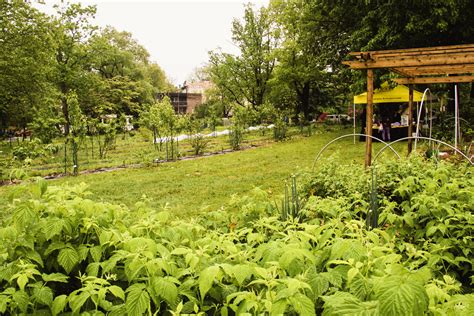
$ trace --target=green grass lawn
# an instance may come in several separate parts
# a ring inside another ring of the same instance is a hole
[[[151,132],[146,129],[132,131],[130,134],[120,134],[116,136],[113,147],[108,150],[105,157],[99,157],[98,138],[86,137],[79,142],[79,170],[91,170],[101,168],[139,164],[149,164],[156,160],[164,160],[166,156],[165,143],[161,144],[161,150],[157,150],[160,146],[159,144],[153,145]],[[56,139],[53,144],[48,146],[38,145],[28,140],[19,140],[12,142],[0,141],[0,159],[9,159],[14,151],[20,149],[26,153],[42,153],[32,157],[29,166],[29,176],[43,176],[55,174],[72,173],[71,144],[66,145],[67,158],[65,162],[64,151],[65,147],[64,139]],[[241,147],[258,146],[272,141],[272,130],[263,133],[259,131],[246,132]],[[204,139],[207,143],[203,151],[207,153],[222,151],[230,148],[228,136],[210,137]],[[180,157],[191,156],[195,154],[190,141],[186,139],[175,143]],[[3,175],[3,180],[10,179],[11,170],[6,170]],[[290,128],[289,134],[298,133],[297,128]],[[21,161],[15,160],[14,169],[21,165]],[[200,133],[209,134],[211,130],[205,130]],[[55,148],[54,153],[44,148]],[[219,127],[218,131],[226,128]],[[0,181],[2,176],[0,172]]]
[[[275,198],[282,194],[285,180],[292,174],[310,171],[315,157],[321,148],[331,140],[340,135],[351,133],[351,130],[340,130],[327,132],[321,131],[310,137],[296,136],[287,141],[278,143],[268,143],[259,147],[227,154],[182,161],[164,163],[149,167],[139,168],[132,168],[105,173],[82,175],[75,177],[67,177],[50,181],[49,185],[73,185],[83,182],[87,184],[94,200],[104,201],[132,206],[144,196],[149,199],[152,207],[166,207],[177,216],[194,214],[219,208],[225,205],[233,194],[241,196],[246,194],[256,186],[267,191]],[[332,156],[340,161],[341,166],[352,162],[363,163],[365,144],[357,141],[354,146],[352,138],[347,138],[330,145],[321,158]],[[4,201],[10,191],[15,189],[15,185],[0,188],[0,202]],[[402,153],[406,143],[398,144],[398,150]],[[382,158],[395,156],[387,151]],[[374,152],[378,151],[380,144],[374,144]]]

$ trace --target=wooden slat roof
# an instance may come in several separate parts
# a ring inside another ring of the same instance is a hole
[[[395,80],[400,83],[439,83],[462,82],[474,82],[474,44],[468,44],[464,45],[443,46],[433,47],[361,52],[351,52],[349,55],[356,60],[342,62],[354,69],[387,69],[400,75],[402,78]]]

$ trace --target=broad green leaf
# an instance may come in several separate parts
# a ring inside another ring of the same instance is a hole
[[[162,211],[156,214],[156,220],[162,223],[167,222],[171,216],[170,212]]]
[[[4,242],[8,240],[14,240],[17,238],[18,232],[16,228],[12,226],[7,226],[9,227],[4,227],[0,228],[0,240],[3,240]]]
[[[104,299],[101,299],[99,302],[99,306],[104,310],[108,312],[111,311],[114,305],[113,303]],[[104,314],[99,314],[102,315]]]
[[[298,314],[301,316],[309,316],[316,315],[315,307],[313,301],[306,296],[300,293],[296,293],[296,294],[288,299],[290,303]]]
[[[145,267],[142,261],[138,259],[135,259],[131,261],[126,263],[125,268],[125,273],[129,281],[135,280],[140,274],[140,273]]]
[[[26,253],[26,257],[31,260],[37,263],[38,263],[42,268],[44,264],[41,255],[39,253],[33,250],[31,250]]]
[[[44,255],[48,256],[50,254],[56,250],[62,249],[66,247],[66,244],[62,242],[54,242],[50,244],[45,251]]]
[[[170,253],[173,255],[184,255],[192,251],[191,249],[187,248],[176,248]]]
[[[137,237],[126,241],[123,245],[123,249],[130,252],[135,253],[140,253],[145,256],[152,258],[154,257],[157,251],[157,246],[154,240],[153,240],[149,238]]]
[[[205,299],[204,298],[206,294],[212,286],[212,285],[217,278],[220,272],[220,270],[219,266],[210,266],[203,270],[200,274],[198,282],[199,284],[199,288],[201,296],[201,299]]]
[[[69,296],[69,305],[73,313],[78,313],[84,305],[87,300],[89,299],[90,295],[90,293],[88,292],[81,292],[80,294],[72,295]]]
[[[174,308],[176,305],[178,297],[178,289],[174,283],[166,278],[158,277],[159,278],[154,278],[152,281],[153,290],[161,297],[165,300],[170,307]]]
[[[288,301],[286,299],[282,299],[272,303],[270,316],[271,315],[277,316],[284,315],[286,309],[288,305]]]
[[[186,254],[185,259],[186,265],[190,266],[189,267],[194,269],[197,265],[199,262],[199,258],[195,253],[191,253]]]
[[[416,280],[411,279],[406,276],[390,276],[379,279],[375,285],[374,289],[375,297],[380,301],[380,313],[387,316],[394,315],[410,314],[411,315],[422,315],[428,310],[428,297],[425,289],[422,283]]]
[[[17,207],[16,208],[13,214],[13,221],[15,226],[20,229],[23,229],[28,225],[34,222],[38,219],[38,215],[33,205],[22,204]]]
[[[435,234],[438,228],[437,226],[433,226],[429,227],[426,231],[426,236],[429,237]]]
[[[100,245],[104,245],[108,243],[111,239],[113,235],[113,233],[109,231],[105,231],[105,230],[100,233],[99,238]]]
[[[21,290],[23,291],[25,287],[28,282],[28,276],[25,274],[21,274],[17,279],[17,283],[20,289]]]
[[[302,249],[298,248],[297,249],[298,245],[293,245],[285,248],[284,255],[280,257],[279,262],[280,266],[286,270],[291,270],[289,269],[296,265],[296,270],[300,270],[305,267],[304,263],[305,259],[312,261],[314,257],[310,251],[306,249]]]
[[[13,302],[15,302],[21,311],[25,313],[28,307],[29,301],[29,299],[28,294],[23,291],[15,291],[17,292],[13,293],[12,298]]]
[[[50,240],[51,239],[55,236],[59,235],[62,231],[65,225],[65,221],[64,219],[54,218],[48,218],[48,219],[43,227],[43,231],[45,235],[46,240]]]
[[[105,273],[109,272],[115,268],[119,259],[117,258],[111,257],[111,258],[107,260],[100,263],[101,269],[102,267],[102,272]]]
[[[359,274],[360,275],[355,276],[350,284],[349,289],[350,289],[350,293],[354,295],[361,300],[364,301],[367,299],[372,290],[372,287],[370,282],[363,275]]]
[[[123,304],[113,305],[107,315],[110,316],[120,316],[127,315],[126,307],[124,302]]]
[[[53,302],[51,306],[51,312],[53,316],[57,315],[63,311],[66,306],[67,300],[67,296],[65,295],[62,295],[55,297]]]
[[[38,181],[38,185],[40,189],[40,195],[43,196],[45,192],[46,193],[48,186],[47,181],[44,179],[40,178]]]
[[[354,277],[359,273],[359,269],[354,267],[350,269],[349,268],[347,279],[348,284],[350,284]]]
[[[378,301],[374,301],[362,302],[356,297],[349,293],[345,292],[337,292],[332,295],[323,297],[324,303],[322,316],[337,316],[341,315],[348,316],[358,315],[363,316],[379,316],[378,305]]]
[[[64,268],[64,270],[68,273],[70,273],[74,267],[78,264],[79,260],[79,255],[76,251],[76,250],[70,247],[66,247],[66,248],[60,250],[59,254],[58,255],[57,260],[60,266]]]
[[[280,282],[284,283],[287,287],[288,291],[290,294],[290,296],[292,296],[298,292],[304,291],[305,289],[310,290],[311,290],[311,288],[309,284],[295,278],[285,278]]]
[[[89,264],[86,269],[86,274],[89,276],[93,276],[97,277],[99,273],[99,269],[101,265],[101,263],[99,262],[93,262]]]
[[[45,274],[43,272],[42,277],[44,282],[58,282],[67,283],[69,278],[69,277],[61,273],[57,273]]]
[[[254,271],[253,267],[247,264],[239,264],[234,266],[233,266],[232,270],[233,274],[239,285],[242,285],[246,279],[252,275]]]
[[[0,313],[5,313],[7,306],[10,301],[10,297],[9,297],[5,295],[0,295]]]
[[[142,315],[149,309],[150,305],[150,298],[145,288],[145,284],[137,283],[128,288],[127,291],[126,303],[125,304],[128,315]]]
[[[91,256],[94,261],[95,262],[99,262],[101,260],[102,254],[102,246],[94,246],[89,249],[90,251]]]
[[[348,260],[346,259],[352,258],[356,261],[362,261],[367,254],[367,250],[365,246],[359,240],[355,240],[337,239],[333,245],[331,249],[331,260],[338,259],[343,259]]]
[[[182,302],[177,306],[176,311],[178,311],[182,314],[180,315],[188,315],[193,313],[194,311],[195,302],[189,301],[184,304],[182,304]],[[181,308],[180,306],[181,304]]]
[[[50,307],[53,301],[53,292],[50,287],[44,286],[40,286],[42,287],[35,287],[33,291],[34,297],[36,301],[42,304]]]
[[[323,273],[315,273],[317,274],[312,274],[308,282],[309,283],[316,298],[322,295],[328,290],[329,286],[329,282],[328,280]]]
[[[114,296],[119,298],[125,301],[125,294],[123,290],[119,287],[115,285],[111,285],[113,286],[109,286],[108,289]]]
[[[79,262],[85,261],[89,253],[89,247],[86,245],[81,245],[77,248],[77,252],[79,256]]]

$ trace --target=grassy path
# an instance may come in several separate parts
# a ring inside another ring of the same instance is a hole
[[[49,185],[71,185],[83,182],[87,183],[92,194],[92,199],[116,203],[122,203],[128,206],[133,206],[144,194],[150,199],[153,207],[167,206],[170,211],[178,215],[186,215],[215,209],[225,204],[233,194],[244,195],[255,187],[259,187],[267,191],[272,195],[280,195],[283,191],[284,181],[292,174],[301,172],[310,171],[315,157],[318,152],[327,142],[340,135],[350,133],[349,130],[316,134],[310,137],[300,137],[281,143],[273,143],[266,146],[227,154],[192,160],[166,163],[151,167],[135,169],[128,169],[98,174],[81,175],[76,177],[69,177],[51,181]],[[350,137],[330,146],[323,156],[327,157],[334,153],[335,159],[340,159],[342,164],[354,161],[363,163],[364,143],[356,142],[355,146]],[[14,187],[0,188],[1,202]],[[374,149],[380,148],[380,144],[375,144]]]

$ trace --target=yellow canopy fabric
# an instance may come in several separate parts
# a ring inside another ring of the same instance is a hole
[[[392,89],[389,89],[387,83],[384,83],[381,88],[374,91],[373,98],[373,103],[405,103],[409,102],[409,88],[403,85],[399,85]],[[354,96],[354,104],[367,104],[367,92]],[[413,95],[413,102],[420,102],[422,99],[422,93],[418,91],[414,90]]]

